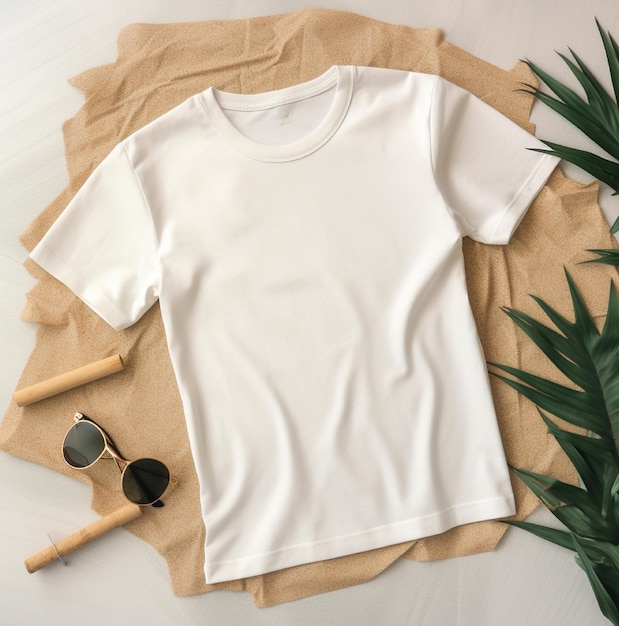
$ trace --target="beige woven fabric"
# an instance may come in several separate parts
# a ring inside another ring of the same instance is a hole
[[[86,473],[70,471],[63,463],[58,449],[76,409],[92,417],[109,432],[126,459],[147,455],[163,460],[180,480],[163,509],[150,509],[126,528],[152,545],[167,559],[174,593],[184,596],[219,589],[246,590],[258,606],[266,606],[363,582],[375,576],[400,557],[427,560],[492,550],[507,527],[495,522],[473,524],[431,538],[228,583],[206,585],[202,569],[205,530],[200,516],[197,482],[181,408],[157,305],[136,325],[119,333],[111,329],[62,285],[28,261],[27,268],[40,280],[27,298],[23,319],[40,324],[36,344],[18,385],[22,387],[118,352],[127,364],[124,372],[24,408],[11,405],[0,427],[1,449],[93,484],[93,509],[103,514],[124,504],[114,467],[100,462]],[[309,9],[289,14],[243,20],[166,25],[131,25],[122,30],[118,40],[118,58],[114,63],[85,72],[71,81],[84,92],[85,105],[64,127],[70,185],[34,220],[21,239],[31,250],[96,165],[119,140],[211,84],[223,90],[250,93],[278,88],[314,78],[333,64],[370,65],[437,73],[473,92],[528,129],[531,98],[514,90],[532,78],[524,63],[504,72],[445,42],[440,31],[391,25],[344,12]],[[499,308],[507,305],[535,312],[527,293],[538,294],[569,315],[569,297],[562,270],[565,264],[583,288],[592,311],[596,316],[605,310],[609,279],[615,273],[607,267],[576,265],[589,255],[583,249],[611,247],[613,243],[597,203],[597,186],[574,183],[556,170],[507,248],[464,242],[472,304],[488,360],[525,366],[545,375],[553,375],[550,367],[516,330]],[[509,463],[571,480],[575,478],[532,406],[496,380],[492,386]],[[519,518],[526,517],[537,505],[536,499],[515,481]]]

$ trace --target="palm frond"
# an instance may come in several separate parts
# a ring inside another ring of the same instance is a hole
[[[513,520],[504,522],[507,524],[521,529],[557,545],[571,550],[576,551],[573,538],[573,533],[560,529],[553,528],[530,522]],[[581,546],[593,564],[600,565],[611,568],[616,568],[619,572],[619,547],[613,544],[606,542],[595,541],[579,538]]]
[[[617,43],[610,33],[605,31],[604,30],[598,20],[596,19],[596,24],[603,43],[608,64],[616,101],[619,102],[619,47]]]
[[[584,263],[599,263],[606,264],[614,266],[619,266],[619,249],[589,249],[588,252],[598,254],[598,258],[591,259],[583,262]],[[617,221],[619,223],[619,217]]]
[[[619,110],[614,99],[606,91],[597,80],[593,74],[579,56],[569,47],[570,52],[575,62],[575,63],[565,55],[559,53],[559,55],[567,65],[580,83],[586,93],[589,104],[599,113],[601,119],[606,119],[610,124],[610,130],[614,133],[619,132]]]
[[[515,378],[511,378],[492,372],[490,373],[501,380],[526,397],[539,407],[580,428],[587,428],[595,432],[600,436],[607,433],[608,427],[604,420],[603,415],[599,415],[587,394],[553,382],[513,367],[494,363],[488,364],[507,373]]]
[[[552,76],[532,61],[525,58],[525,63],[547,88],[552,93],[547,93],[534,86],[524,85],[522,90],[532,95],[538,100],[572,124],[612,158],[608,159],[588,151],[574,148],[544,140],[549,149],[535,149],[540,152],[554,155],[576,165],[613,189],[614,194],[619,194],[619,94],[619,46],[610,33],[605,32],[596,19],[596,24],[603,44],[614,94],[610,94],[583,61],[572,49],[568,48],[571,58],[566,54],[558,53],[561,58],[584,91],[584,98],[573,89]],[[611,233],[619,232],[619,218],[612,226]]]
[[[578,389],[568,387],[514,367],[500,364],[489,364],[509,375],[492,373],[544,410],[576,426],[590,430],[611,443],[614,450],[619,454],[619,300],[614,288],[611,284],[606,322],[602,331],[598,331],[581,295],[570,275],[566,272],[575,318],[574,322],[568,321],[540,298],[534,299],[563,333],[563,340],[522,312],[507,309],[507,313],[535,342],[548,357]]]
[[[571,485],[529,470],[513,469],[520,478],[568,529],[553,529],[526,522],[508,522],[546,540],[577,552],[577,561],[586,573],[601,610],[608,619],[619,626],[619,299],[611,281],[606,319],[602,329],[598,330],[572,277],[566,272],[575,321],[570,321],[538,297],[532,296],[553,326],[541,322],[523,312],[508,308],[503,310],[568,381],[561,384],[518,368],[500,364],[489,364],[499,371],[490,372],[536,404],[541,418],[578,473],[583,487]],[[619,43],[595,21],[605,52],[613,90],[609,93],[575,51],[568,47],[570,55],[558,53],[584,93],[584,97],[552,76],[530,60],[525,60],[530,69],[547,88],[547,92],[528,84],[522,89],[571,123],[606,153],[608,157],[545,140],[547,148],[536,151],[557,156],[583,169],[619,194]],[[619,267],[619,250],[592,249],[597,256],[584,263],[601,263]],[[561,426],[563,422],[582,428],[589,434],[575,433]],[[619,233],[619,216],[610,227],[611,234]]]
[[[578,562],[587,575],[601,610],[614,624],[619,624],[619,299],[611,280],[606,318],[603,328],[599,331],[570,273],[565,272],[573,310],[573,322],[560,314],[539,297],[532,296],[554,328],[521,311],[505,308],[505,313],[542,351],[568,381],[567,386],[512,366],[493,364],[500,373],[492,373],[537,405],[540,416],[579,474],[583,487],[568,484],[557,479],[529,470],[513,468],[515,473],[563,524],[568,530],[553,529],[526,522],[508,522],[535,535],[576,552]],[[619,254],[614,250],[592,250],[600,257],[592,261],[619,264]],[[588,435],[561,428],[561,421],[586,429]],[[559,421],[550,418],[545,412],[554,415]]]
[[[619,528],[603,517],[593,501],[585,490],[541,474],[520,469],[513,469],[516,474],[535,494],[560,521],[580,536],[595,540],[614,543],[619,542]]]
[[[609,186],[614,190],[613,196],[619,194],[619,163],[604,158],[584,150],[573,148],[545,140],[542,141],[551,149],[531,148],[531,150],[545,154],[549,154],[565,160],[574,164]]]
[[[575,548],[578,555],[577,562],[585,572],[588,578],[601,611],[613,624],[619,624],[619,608],[617,602],[617,598],[613,599],[607,587],[602,580],[600,574],[605,573],[610,587],[617,595],[617,582],[619,582],[619,576],[614,575],[607,571],[609,568],[596,567],[589,557],[581,542],[574,533],[572,536]]]

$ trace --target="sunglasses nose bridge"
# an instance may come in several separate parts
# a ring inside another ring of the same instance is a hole
[[[120,472],[123,473],[125,469],[131,462],[122,457],[118,452],[109,439],[110,438],[105,437],[105,450],[114,461]]]
[[[123,459],[117,455],[110,453],[108,457],[105,457],[114,461],[115,464],[117,468],[121,475],[121,477],[126,467],[129,463],[129,462]]]

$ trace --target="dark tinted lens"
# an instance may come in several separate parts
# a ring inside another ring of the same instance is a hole
[[[84,421],[72,426],[65,437],[63,444],[63,455],[68,464],[76,468],[83,468],[88,466],[95,462],[101,455],[105,449],[105,442],[103,436],[96,426],[88,422]]]
[[[122,484],[124,493],[128,499],[137,504],[145,505],[150,504],[158,500],[162,495],[169,484],[170,476],[169,472],[166,466],[159,461],[152,459],[139,459],[130,463],[126,468],[123,475]]]

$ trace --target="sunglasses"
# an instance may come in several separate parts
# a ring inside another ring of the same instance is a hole
[[[76,412],[74,416],[75,424],[69,429],[64,438],[62,445],[63,458],[68,465],[76,469],[86,469],[102,458],[113,458],[121,474],[121,481],[122,489],[127,499],[138,505],[144,506],[151,505],[157,507],[164,506],[160,499],[170,484],[175,482],[168,469],[162,462],[149,458],[142,458],[132,461],[128,461],[120,456],[110,438],[102,428],[82,413]]]

